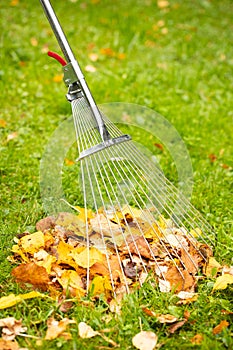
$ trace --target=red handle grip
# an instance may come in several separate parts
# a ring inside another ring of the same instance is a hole
[[[63,66],[67,65],[67,62],[58,54],[54,52],[50,51],[48,51],[48,56],[49,56],[55,59]]]

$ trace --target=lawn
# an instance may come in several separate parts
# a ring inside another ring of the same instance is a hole
[[[112,2],[105,0],[80,1],[58,0],[53,2],[54,6],[98,104],[116,102],[137,104],[149,108],[163,116],[177,131],[185,143],[191,160],[194,184],[191,202],[216,230],[215,258],[222,264],[232,265],[233,247],[232,222],[232,188],[233,74],[233,30],[232,19],[233,5],[231,0],[205,0],[137,1],[129,0]],[[7,260],[16,235],[25,231],[34,232],[36,222],[46,215],[42,203],[39,184],[40,164],[44,151],[54,132],[71,114],[70,106],[64,97],[66,89],[62,81],[60,65],[46,55],[47,50],[60,51],[38,0],[2,0],[0,5],[1,15],[1,33],[0,40],[1,52],[0,83],[1,88],[0,141],[1,206],[0,243],[0,295],[26,293],[14,281],[11,275],[12,264]],[[103,298],[94,303],[87,300],[78,304],[66,313],[60,311],[55,301],[38,298],[26,301],[0,312],[0,318],[11,316],[23,320],[23,325],[28,326],[28,334],[42,339],[45,334],[47,320],[51,315],[58,319],[64,317],[86,322],[96,330],[107,329],[107,337],[118,343],[120,349],[133,349],[132,337],[142,329],[154,331],[158,336],[162,349],[233,349],[232,304],[232,285],[225,290],[212,293],[214,279],[207,279],[199,283],[197,301],[188,305],[177,306],[177,297],[171,293],[162,294],[148,284],[125,299],[120,315],[110,313],[108,304]],[[46,341],[30,338],[17,337],[19,344],[30,349],[106,349],[111,347],[104,338],[79,339],[77,325],[71,325],[72,340],[67,341],[62,338]],[[156,155],[166,176],[176,182],[176,164],[167,150],[161,151],[150,137],[143,136],[135,127],[130,135]],[[190,316],[187,322],[173,334],[169,333],[168,326],[159,323],[156,318],[144,312],[143,307],[163,314],[169,313],[180,318],[188,311]],[[71,201],[76,201],[74,181],[76,175],[73,167],[64,165],[64,172],[69,180],[65,181],[67,197]],[[225,319],[230,324],[218,334],[213,334],[213,328]],[[202,336],[200,345],[191,340],[198,334]],[[75,145],[68,156],[73,157],[75,153]]]

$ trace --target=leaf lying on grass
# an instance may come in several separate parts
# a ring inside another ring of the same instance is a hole
[[[12,294],[0,298],[0,309],[5,309],[13,306],[19,303],[23,300],[40,297],[45,297],[45,295],[41,293],[36,291],[34,291],[24,294],[14,295],[16,294]]]
[[[10,341],[14,340],[16,336],[21,334],[22,333],[26,332],[27,328],[22,326],[22,320],[17,320],[13,317],[6,317],[8,318],[0,319],[0,328],[2,328],[2,339],[6,340],[10,340]]]
[[[91,337],[99,336],[103,338],[104,340],[110,344],[115,347],[118,347],[118,344],[114,342],[114,341],[110,339],[100,332],[93,330],[92,327],[91,327],[84,322],[80,322],[78,325],[79,336],[84,339],[93,338]]]
[[[76,323],[74,320],[71,320],[67,318],[63,318],[62,320],[58,321],[53,318],[49,318],[47,321],[47,327],[48,325],[47,331],[45,336],[45,340],[51,340],[55,339],[59,337],[63,337],[67,340],[71,339],[72,337],[70,333],[66,331],[68,325]]]
[[[16,341],[12,341],[1,339],[0,340],[0,349],[3,350],[28,350],[25,348],[20,348],[18,343]]]
[[[213,334],[216,334],[214,335],[221,333],[223,329],[228,327],[229,326],[229,322],[225,320],[222,320],[217,326],[213,328]]]
[[[228,274],[224,274],[221,276],[217,277],[217,278],[213,287],[213,291],[218,290],[222,290],[226,289],[229,284],[233,284],[233,275]]]
[[[153,332],[149,331],[141,331],[133,337],[132,342],[135,347],[140,350],[151,350],[155,349],[158,339],[157,335]]]

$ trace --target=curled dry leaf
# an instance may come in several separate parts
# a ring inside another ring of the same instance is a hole
[[[177,317],[174,316],[170,314],[160,314],[156,315],[156,317],[160,323],[173,323],[177,321],[178,320]]]
[[[169,327],[169,333],[173,334],[174,332],[175,334],[175,331],[182,327],[187,321],[187,319],[186,319],[179,321],[175,323]]]
[[[67,318],[61,319],[63,320],[58,321],[53,318],[49,318],[47,322],[47,326],[48,326],[45,338],[47,340],[57,339],[55,338],[64,336],[66,340],[67,339],[71,339],[71,334],[67,332],[66,333],[67,325],[77,323],[73,320],[71,320]]]
[[[133,337],[132,342],[135,347],[140,350],[151,350],[155,349],[158,339],[157,335],[153,332],[149,331],[141,331]]]
[[[22,326],[22,320],[17,320],[13,317],[6,317],[8,318],[0,319],[0,326],[2,329],[2,338],[5,340],[14,340],[16,336],[22,333],[26,332],[27,328]]]

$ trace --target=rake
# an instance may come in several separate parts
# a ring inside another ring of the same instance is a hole
[[[200,214],[167,178],[163,174],[155,164],[138,148],[129,135],[123,133],[98,108],[52,7],[49,0],[40,0],[47,17],[64,55],[65,60],[55,53],[49,51],[49,55],[55,58],[63,65],[64,81],[68,89],[67,98],[71,103],[79,156],[77,160],[80,164],[84,207],[82,211],[83,215],[83,225],[78,229],[84,238],[81,243],[76,237],[76,246],[83,245],[87,247],[87,264],[83,281],[83,286],[88,290],[95,274],[108,278],[113,295],[124,292],[129,292],[135,285],[140,286],[152,276],[157,283],[161,291],[194,292],[197,281],[212,251],[214,233],[212,228]],[[99,263],[95,258],[96,249],[103,255],[102,268],[96,268]]]

